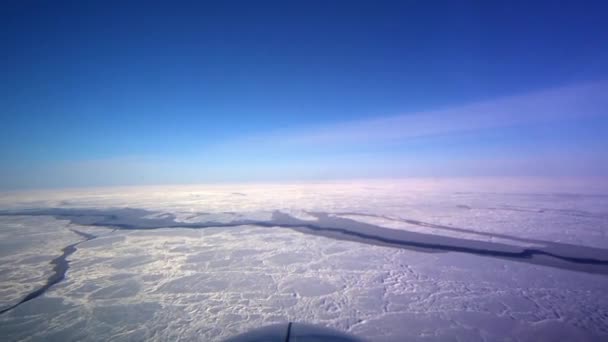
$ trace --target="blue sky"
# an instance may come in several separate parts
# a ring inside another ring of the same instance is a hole
[[[250,1],[151,3],[112,1],[61,2],[15,1],[4,5],[0,17],[0,34],[4,52],[0,61],[0,189],[143,184],[399,177],[509,176],[572,177],[608,176],[608,82],[608,24],[605,18],[608,8],[604,1],[491,1],[394,1],[321,1],[283,2]]]

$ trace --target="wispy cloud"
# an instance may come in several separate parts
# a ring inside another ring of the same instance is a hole
[[[573,119],[608,115],[608,81],[602,81],[555,88],[546,90],[435,110],[410,113],[303,128],[289,128],[276,132],[270,132],[229,142],[228,146],[243,145],[250,149],[263,146],[281,147],[299,145],[326,145],[371,144],[405,140],[413,138],[452,134],[519,125],[550,123]]]
[[[587,177],[608,175],[608,155],[602,152],[608,148],[608,139],[602,136],[602,127],[608,128],[608,82],[595,82],[564,87],[441,109],[355,121],[291,128],[218,142],[215,146],[194,147],[175,154],[155,154],[135,156],[118,156],[108,159],[79,160],[18,165],[6,165],[0,169],[0,188],[63,186],[215,182],[232,181],[273,181],[307,179],[347,179],[363,177],[442,177],[463,176],[475,177],[490,176]],[[547,140],[537,139],[538,134],[524,135],[523,131],[530,126],[548,126],[542,132]],[[566,134],[553,132],[553,124],[566,122]],[[509,136],[497,145],[487,142],[509,130]],[[590,126],[594,129],[594,140],[588,140],[585,134]],[[593,122],[600,122],[600,127],[593,127]],[[579,135],[572,135],[578,126]]]

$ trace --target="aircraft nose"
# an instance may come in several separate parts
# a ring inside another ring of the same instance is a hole
[[[288,322],[284,324],[275,324],[255,329],[227,339],[226,342],[360,342],[364,340],[358,338],[336,330],[324,327],[309,324]]]

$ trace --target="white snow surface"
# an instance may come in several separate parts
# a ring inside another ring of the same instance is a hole
[[[52,260],[61,255],[64,247],[85,239],[73,230],[98,236],[76,246],[76,251],[68,257],[69,268],[64,279],[48,289],[44,294],[0,315],[0,340],[7,341],[176,341],[217,341],[259,326],[279,322],[294,321],[318,324],[349,332],[370,341],[608,341],[608,276],[456,252],[430,253],[306,234],[289,228],[247,225],[195,229],[173,227],[148,230],[129,230],[72,223],[63,217],[18,215],[0,217],[0,310],[15,304],[46,281],[53,272]],[[507,187],[485,191],[472,185],[440,186],[432,182],[365,181],[309,184],[267,184],[136,187],[34,192],[13,192],[0,194],[0,211],[49,208],[105,209],[110,208],[148,209],[156,219],[172,214],[176,222],[228,222],[245,219],[267,221],[276,210],[305,221],[315,222],[315,211],[387,228],[534,248],[535,243],[494,237],[494,234],[608,250],[608,196],[600,194],[569,193],[525,187],[512,191]],[[406,220],[424,222],[457,230],[412,225]]]

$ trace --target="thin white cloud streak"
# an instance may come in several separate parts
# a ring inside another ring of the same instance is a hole
[[[234,181],[261,181],[311,179],[333,179],[367,177],[472,176],[563,176],[584,177],[608,175],[608,157],[585,144],[574,144],[571,150],[527,143],[525,149],[518,147],[473,146],[460,149],[450,146],[449,152],[435,149],[428,154],[413,150],[394,150],[386,145],[395,142],[408,142],[421,138],[423,144],[447,144],[461,134],[475,135],[484,130],[498,130],[504,127],[542,125],[608,115],[608,82],[596,82],[576,85],[437,110],[327,125],[320,125],[302,129],[295,128],[222,142],[214,146],[178,155],[124,156],[103,160],[39,163],[35,165],[10,165],[0,168],[0,189],[73,186],[186,183]]]
[[[268,132],[262,135],[251,136],[229,142],[221,147],[228,148],[245,148],[249,150],[259,147],[271,147],[328,145],[378,144],[415,138],[460,133],[520,125],[528,125],[550,123],[580,118],[604,116],[608,115],[608,80],[574,85],[507,97],[437,110],[427,111],[319,126],[308,127],[307,129],[289,129],[278,132]]]

